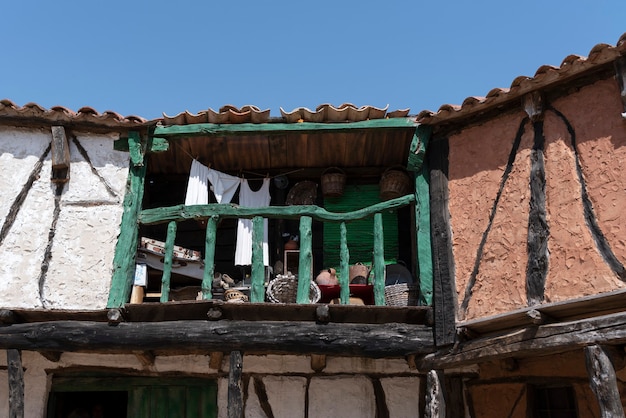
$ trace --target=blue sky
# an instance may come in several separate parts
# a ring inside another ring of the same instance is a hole
[[[229,104],[239,107],[248,104],[271,110],[271,116],[280,116],[280,106],[289,111],[302,106],[313,109],[322,103],[386,106],[391,110],[410,108],[413,115],[424,109],[435,110],[445,103],[460,104],[467,96],[483,96],[494,87],[508,87],[518,75],[532,76],[541,64],[559,65],[568,54],[586,55],[598,42],[614,45],[626,30],[626,0],[567,1],[529,0],[522,2],[492,1],[326,1],[170,1],[5,1],[0,8],[0,27],[4,36],[0,51],[0,98],[8,98],[20,106],[33,101],[47,108],[60,104],[75,111],[84,106],[152,119],[185,111],[196,112]]]

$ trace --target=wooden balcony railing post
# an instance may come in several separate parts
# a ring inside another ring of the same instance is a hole
[[[177,228],[177,223],[174,221],[170,221],[167,230],[167,235],[164,250],[165,251],[163,265],[164,263],[162,278],[160,302],[165,302],[169,301],[170,283],[173,258],[173,250]]]
[[[341,304],[349,304],[349,296],[350,292],[349,285],[349,251],[347,243],[347,230],[345,222],[340,223],[340,262],[339,283],[341,287],[340,296]]]
[[[312,218],[309,216],[302,216],[300,219],[300,224],[299,228],[300,234],[300,252],[299,257],[298,280],[297,303],[310,303],[310,282],[312,279]]]
[[[205,257],[204,261],[205,265],[204,273],[201,287],[202,291],[202,299],[207,300],[212,298],[212,284],[215,271],[215,267],[214,266],[217,225],[219,220],[219,216],[210,216],[207,220],[205,239]]]
[[[265,270],[263,260],[264,256],[263,251],[264,225],[264,219],[259,216],[255,216],[252,221],[253,226],[252,235],[252,256],[250,302],[264,302],[265,296],[264,284],[265,276]]]
[[[383,222],[381,213],[376,213],[374,216],[374,268],[373,266],[375,282],[374,283],[374,299],[375,305],[384,306],[385,302],[384,287],[385,289],[385,269],[384,246]]]

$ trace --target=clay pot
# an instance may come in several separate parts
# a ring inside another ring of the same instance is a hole
[[[329,269],[321,271],[316,278],[315,281],[318,285],[324,285],[333,286],[339,284],[338,280],[336,276],[336,270],[330,267]]]

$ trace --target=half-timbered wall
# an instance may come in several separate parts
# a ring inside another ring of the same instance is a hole
[[[118,236],[128,169],[128,153],[113,150],[113,141],[119,138],[117,134],[93,134],[63,129],[64,139],[69,148],[69,175],[62,182],[52,178],[53,135],[51,129],[33,129],[0,127],[0,165],[2,172],[0,181],[0,306],[7,308],[100,309],[106,306],[112,272],[113,255]]]
[[[612,291],[625,286],[626,243],[624,236],[626,220],[626,172],[622,169],[626,156],[626,123],[621,115],[622,105],[617,80],[610,78],[587,85],[557,98],[543,97],[540,115],[530,117],[523,107],[471,126],[449,136],[449,206],[459,319],[474,319],[546,302],[555,302]]]

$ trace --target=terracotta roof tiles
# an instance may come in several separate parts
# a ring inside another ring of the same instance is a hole
[[[417,121],[424,124],[436,124],[455,121],[473,114],[497,107],[515,100],[528,93],[553,84],[564,82],[594,68],[611,62],[620,56],[626,54],[626,32],[620,38],[615,46],[604,44],[597,44],[590,51],[588,57],[576,55],[569,55],[562,62],[560,66],[543,65],[538,68],[532,77],[522,75],[515,78],[509,88],[494,88],[484,97],[472,96],[465,99],[461,105],[444,104],[435,112],[428,110],[421,111],[417,116]]]

